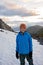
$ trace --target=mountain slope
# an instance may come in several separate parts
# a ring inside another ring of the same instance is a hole
[[[28,27],[27,31],[29,31],[31,33],[37,33],[37,31],[38,31],[42,28],[43,28],[42,26],[36,25],[34,26]]]
[[[42,36],[43,32],[43,26],[35,25],[36,26],[32,26],[28,28],[27,27],[27,31],[31,34],[33,38],[40,38],[38,37]],[[42,31],[42,32],[41,33],[41,31]]]
[[[16,39],[16,35],[18,35],[14,33],[9,31],[6,31],[2,29],[3,31],[2,33],[0,30],[0,65],[20,65],[19,59],[17,60],[15,56],[15,51],[16,53],[15,49],[16,51],[16,41],[15,43]],[[32,38],[33,46],[33,59],[34,65],[43,65],[43,51],[42,53],[43,46],[39,45],[39,42],[37,40],[33,39]],[[28,65],[28,63],[26,59],[25,62],[26,60],[26,65]]]
[[[0,20],[0,28],[3,29],[8,30],[14,32],[14,30],[9,26],[1,19]]]

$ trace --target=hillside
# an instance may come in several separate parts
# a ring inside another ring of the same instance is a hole
[[[8,30],[14,32],[14,30],[9,26],[1,19],[0,20],[0,28],[3,29]]]
[[[16,35],[18,35],[12,32],[1,29],[3,32],[0,31],[0,65],[20,65],[20,63],[19,59],[17,60],[15,56],[16,48],[16,41],[15,43],[16,39]],[[33,59],[34,65],[43,65],[43,51],[42,53],[43,46],[41,46],[37,40],[33,39],[32,38],[33,46]],[[25,58],[26,64],[27,65],[28,65],[28,63],[26,59]]]
[[[43,37],[43,27],[38,25],[36,25],[34,26],[28,27],[27,30],[32,36],[34,38],[36,38]]]

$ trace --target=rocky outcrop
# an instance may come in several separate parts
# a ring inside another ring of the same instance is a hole
[[[14,32],[14,30],[9,26],[1,19],[0,20],[0,28],[3,29],[8,30]]]

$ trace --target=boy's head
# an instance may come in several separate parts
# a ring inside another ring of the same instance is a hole
[[[20,26],[20,31],[24,33],[26,30],[26,26],[23,22]]]

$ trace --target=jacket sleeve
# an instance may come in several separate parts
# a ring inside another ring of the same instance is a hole
[[[32,50],[32,38],[30,34],[29,36],[29,52],[33,51]]]
[[[16,37],[16,52],[20,51],[19,50],[18,41],[18,34]]]

